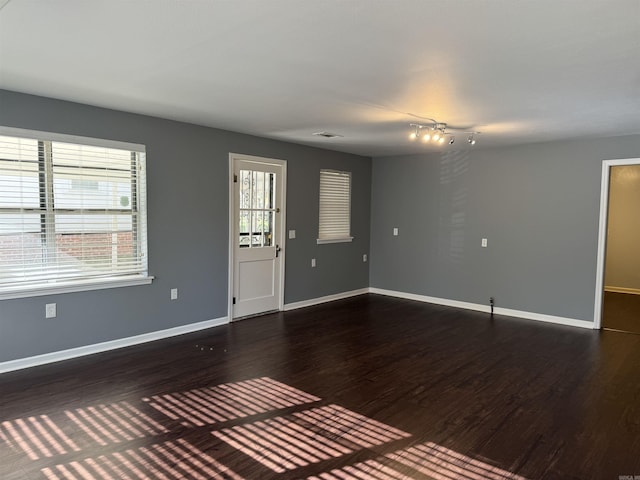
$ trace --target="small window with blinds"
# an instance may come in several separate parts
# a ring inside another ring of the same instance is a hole
[[[351,173],[331,170],[320,170],[320,195],[319,218],[319,235],[317,240],[317,244],[328,243],[351,242],[353,238],[350,231],[351,183]]]
[[[2,128],[0,132],[0,299],[151,282],[147,270],[145,146],[37,132],[18,131]]]

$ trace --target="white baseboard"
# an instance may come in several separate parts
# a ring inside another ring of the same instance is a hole
[[[378,294],[430,303],[483,312],[490,313],[490,305],[485,305],[472,303],[440,298],[375,288],[369,288],[370,293]],[[595,328],[594,322],[531,312],[495,307],[494,314],[520,318],[576,327],[591,329]]]
[[[198,331],[230,323],[227,317],[221,317],[216,319],[175,327],[167,329],[134,336],[114,340],[45,354],[8,361],[0,363],[0,373],[8,372],[65,360],[135,345]]]
[[[215,319],[110,341],[34,356],[4,362],[0,362],[0,373],[4,373],[107,351],[140,344],[211,328],[229,323],[228,316]],[[369,293],[377,294],[441,305],[489,313],[490,307],[485,305],[440,298],[370,287],[287,304],[284,305],[284,310],[288,311]],[[495,307],[494,314],[590,329],[595,328],[593,322],[543,314]],[[623,293],[634,293],[626,291]]]
[[[350,291],[316,298],[292,303],[286,304],[284,306],[284,310],[288,311],[296,309],[320,304],[328,302],[351,297],[364,294],[369,293],[370,289],[368,288],[359,289]]]
[[[625,287],[605,286],[604,289],[605,291],[615,293],[624,293],[629,294],[640,295],[640,289],[630,288]]]

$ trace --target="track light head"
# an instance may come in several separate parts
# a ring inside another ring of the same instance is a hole
[[[410,140],[414,140],[419,137],[420,132],[419,131],[419,126],[417,125],[412,124],[410,125],[414,127],[414,130],[410,133],[409,138]]]
[[[436,131],[433,135],[433,140],[435,141],[439,141],[440,137],[440,132]]]
[[[468,139],[468,143],[472,145],[475,145],[476,141],[473,133],[469,135]]]
[[[455,141],[455,137],[453,136],[451,136],[449,141],[449,145],[455,144],[454,143]]]

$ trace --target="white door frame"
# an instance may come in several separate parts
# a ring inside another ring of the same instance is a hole
[[[280,283],[279,287],[278,310],[284,311],[284,303],[285,268],[286,248],[286,209],[287,161],[235,153],[229,152],[229,177],[228,181],[229,195],[229,207],[228,228],[229,232],[228,273],[228,317],[229,321],[233,321],[233,300],[235,256],[235,245],[237,240],[235,237],[235,213],[234,178],[234,165],[236,160],[241,160],[270,165],[279,165],[282,169],[282,178],[279,185],[275,188],[281,188],[282,200],[282,205],[279,225],[275,226],[280,240],[279,244],[281,248],[281,256],[279,274]]]
[[[594,329],[602,329],[602,311],[604,291],[604,278],[607,236],[608,215],[609,201],[610,177],[611,166],[640,165],[640,158],[629,158],[627,159],[616,159],[603,161],[602,169],[599,228],[598,241],[596,281],[594,316]]]

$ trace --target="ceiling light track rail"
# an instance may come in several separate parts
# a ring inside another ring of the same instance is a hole
[[[455,143],[455,133],[467,135],[467,142],[471,145],[476,145],[476,136],[482,133],[478,131],[470,131],[449,127],[446,123],[437,121],[432,119],[428,119],[432,123],[410,123],[411,131],[409,135],[409,140],[415,140],[419,139],[426,143],[429,142],[443,144],[446,140],[450,146]]]

